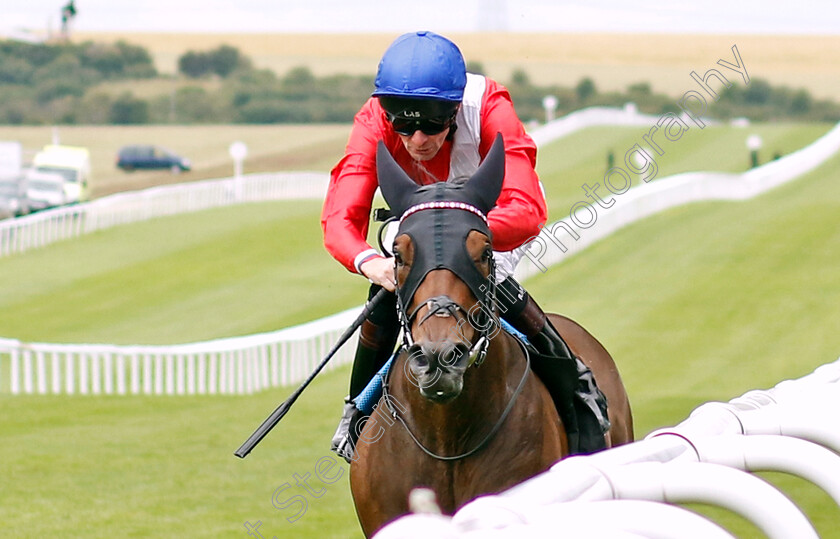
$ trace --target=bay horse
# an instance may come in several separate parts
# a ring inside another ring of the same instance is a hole
[[[385,524],[409,511],[408,500],[411,490],[420,486],[433,489],[443,512],[450,514],[477,496],[501,491],[545,470],[570,453],[565,430],[548,390],[530,368],[528,350],[518,339],[499,329],[496,308],[491,237],[486,218],[500,192],[504,175],[504,148],[500,134],[478,171],[464,183],[443,182],[419,187],[409,178],[380,143],[376,157],[381,190],[394,215],[402,215],[394,245],[398,304],[404,344],[391,365],[383,396],[363,428],[350,469],[351,490],[362,530],[369,537]],[[632,418],[628,398],[614,362],[605,348],[587,331],[569,318],[550,314],[551,320],[573,352],[591,369],[599,387],[607,397],[610,429],[605,436],[608,448],[633,441]]]

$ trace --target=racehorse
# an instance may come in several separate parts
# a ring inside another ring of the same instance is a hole
[[[570,452],[565,430],[548,390],[530,368],[528,348],[518,339],[499,329],[494,294],[492,244],[486,217],[500,193],[504,174],[504,148],[500,134],[478,171],[464,183],[445,182],[419,187],[407,176],[381,144],[376,155],[380,188],[394,215],[402,215],[394,245],[398,304],[405,343],[392,363],[382,398],[362,429],[350,470],[351,490],[362,529],[368,537],[386,523],[408,512],[408,497],[413,487],[431,487],[443,512],[450,514],[479,495],[499,492],[541,472]],[[587,331],[569,318],[550,314],[551,321],[573,351],[592,370],[598,385],[607,397],[611,427],[605,437],[609,447],[633,441],[632,418],[628,398],[614,362],[604,347]]]

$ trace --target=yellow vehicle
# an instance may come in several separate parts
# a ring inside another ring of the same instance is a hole
[[[73,203],[87,200],[89,196],[90,166],[90,156],[87,148],[57,145],[48,145],[35,155],[32,165],[34,170],[38,172],[59,174],[65,178],[64,189],[66,203]]]

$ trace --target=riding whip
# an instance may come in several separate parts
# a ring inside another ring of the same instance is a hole
[[[374,308],[389,292],[383,288],[372,298],[366,303],[362,311],[351,325],[344,332],[326,356],[295,392],[276,408],[272,413],[234,453],[238,457],[243,458],[248,455],[251,451],[286,414],[297,399],[341,347],[361,325]]]

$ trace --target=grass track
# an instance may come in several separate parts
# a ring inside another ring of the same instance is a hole
[[[705,203],[674,209],[628,227],[526,284],[545,308],[573,316],[599,338],[617,359],[631,396],[639,435],[682,420],[700,401],[729,399],[755,387],[768,387],[785,378],[801,376],[840,354],[840,339],[833,330],[840,322],[836,270],[840,261],[838,157],[804,178],[745,203]],[[330,486],[309,479],[311,487],[324,493],[316,499],[295,483],[294,474],[304,478],[328,452],[327,448],[346,388],[348,368],[320,376],[278,428],[243,462],[232,456],[232,452],[291,389],[271,391],[248,397],[11,397],[0,393],[0,521],[9,537],[226,537],[246,533],[243,522],[262,520],[264,537],[359,537],[345,476]],[[341,271],[320,246],[316,216],[319,205],[295,202],[223,209],[120,228],[18,257],[0,260],[0,280],[22,285],[0,288],[0,335],[46,341],[180,342],[271,329],[359,304],[365,284]],[[790,486],[789,495],[808,511],[823,537],[839,537],[840,511],[813,487],[787,477],[769,476]],[[271,494],[284,483],[290,484],[281,501],[296,493],[309,499],[307,514],[292,524],[286,521],[295,510],[274,508]],[[562,207],[576,200],[579,176],[568,173],[569,191],[550,191],[560,178],[543,172],[552,200]],[[754,529],[726,513],[723,520],[738,536],[755,536]],[[115,289],[135,299],[100,305]],[[251,287],[264,287],[278,295],[300,294],[280,303],[270,292],[256,295]],[[293,287],[277,289],[280,276],[292,279]],[[253,263],[231,265],[224,255]],[[52,279],[41,291],[35,289],[45,275]],[[178,301],[151,301],[176,293]],[[75,316],[74,305],[83,309],[86,316]],[[601,166],[583,161],[582,170]]]
[[[743,129],[722,125],[700,128],[692,125],[677,141],[668,141],[660,131],[649,136],[661,147],[661,156],[642,138],[649,134],[655,122],[649,127],[603,127],[589,128],[547,145],[538,153],[538,170],[545,187],[550,209],[550,219],[559,219],[568,215],[571,205],[580,200],[595,202],[586,196],[582,186],[600,184],[597,194],[608,201],[610,194],[604,183],[603,176],[607,169],[607,152],[612,151],[615,159],[614,166],[621,168],[630,175],[634,186],[643,182],[625,162],[625,154],[637,145],[647,148],[656,163],[648,181],[655,181],[670,175],[693,171],[717,171],[737,173],[746,171],[750,164],[745,142],[748,135],[757,134],[765,141],[759,156],[761,164],[771,160],[777,154],[782,156],[808,145],[830,129],[830,124],[759,124]]]
[[[154,220],[127,227],[114,228],[0,262],[0,280],[16,286],[0,288],[0,334],[25,340],[47,342],[105,342],[119,344],[167,344],[198,341],[268,331],[334,313],[336,301],[353,305],[363,293],[363,283],[338,267],[321,246],[321,234],[317,217],[321,204],[315,200],[253,204]]]

